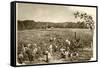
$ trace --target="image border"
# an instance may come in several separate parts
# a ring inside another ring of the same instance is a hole
[[[91,5],[76,5],[76,4],[58,4],[59,3],[27,2],[27,1],[13,1],[11,2],[11,5],[13,2],[14,6],[11,6],[11,8],[13,7],[13,9],[10,10],[13,11],[11,12],[11,66],[14,66],[14,67],[20,67],[20,66],[40,66],[40,65],[72,64],[72,63],[88,63],[88,62],[98,62],[98,6],[91,6]],[[26,3],[26,4],[44,4],[44,5],[59,5],[59,6],[79,6],[79,7],[95,7],[96,8],[96,60],[91,60],[91,61],[66,62],[66,63],[48,63],[48,64],[33,64],[31,65],[29,64],[29,65],[18,65],[16,64],[16,31],[18,31],[16,30],[16,3]],[[14,16],[12,16],[12,13]],[[14,17],[13,19],[12,17]],[[12,23],[14,23],[12,24]],[[12,37],[14,37],[12,38]],[[14,9],[14,10],[13,10]],[[13,13],[12,12],[13,12]],[[14,44],[14,45],[13,44]],[[13,51],[13,52],[12,52]]]

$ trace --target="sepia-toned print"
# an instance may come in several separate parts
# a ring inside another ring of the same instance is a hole
[[[77,6],[68,6],[43,4],[38,4],[20,3],[16,3],[16,42],[16,64],[19,65],[26,65],[41,64],[60,63],[78,62],[91,61],[96,60],[96,21],[96,7]]]

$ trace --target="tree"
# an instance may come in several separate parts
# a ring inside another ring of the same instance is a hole
[[[80,20],[83,20],[82,23],[86,24],[88,28],[90,28],[92,31],[94,28],[94,24],[93,17],[91,16],[86,13],[81,13],[77,11],[77,12],[74,13],[75,18],[80,18]]]

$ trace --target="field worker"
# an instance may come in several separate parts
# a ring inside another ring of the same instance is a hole
[[[19,54],[18,55],[18,61],[21,65],[23,62],[23,54],[21,53]]]
[[[23,53],[24,61],[27,61],[28,60],[28,56],[27,52],[28,48],[29,47],[25,46],[23,48]]]
[[[53,45],[50,45],[49,47],[51,55],[52,55],[53,51]]]
[[[76,48],[76,43],[74,38],[72,41],[71,39],[71,43],[69,47],[70,48],[70,52],[75,52]]]
[[[22,50],[24,53],[24,44],[22,44]]]
[[[67,38],[65,41],[66,47],[66,51],[69,51],[71,49],[69,48],[71,43]]]
[[[34,48],[33,51],[34,55],[37,51],[39,49],[37,48],[37,44],[33,44]]]
[[[27,51],[28,47],[24,47],[23,50],[25,53]]]
[[[36,54],[38,50],[37,48],[34,48],[33,53]]]
[[[32,49],[30,48],[31,46],[31,44],[28,44],[27,48],[26,53],[28,57],[28,59],[31,63],[33,60]]]
[[[69,59],[70,53],[69,51],[65,51],[65,56],[66,54],[65,58],[68,59]]]
[[[61,58],[65,58],[65,49],[63,48],[60,49],[61,53]]]
[[[49,51],[45,51],[45,61],[48,62],[52,59],[52,57]]]
[[[91,50],[93,47],[93,43],[91,41]]]
[[[57,50],[58,46],[56,45],[54,45],[54,51],[55,53],[58,49]]]

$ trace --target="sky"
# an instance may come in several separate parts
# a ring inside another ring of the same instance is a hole
[[[39,21],[44,22],[56,22],[54,23],[58,22],[56,23],[63,22],[76,22],[80,20],[78,18],[77,20],[74,16],[74,12],[79,11],[79,12],[83,12],[84,13],[85,12],[90,15],[92,15],[92,16],[95,22],[96,16],[96,8],[94,7],[84,7],[72,6],[68,6],[54,5],[40,4],[36,4],[22,3],[17,3],[16,8],[16,19],[19,20],[33,20],[37,22]]]

